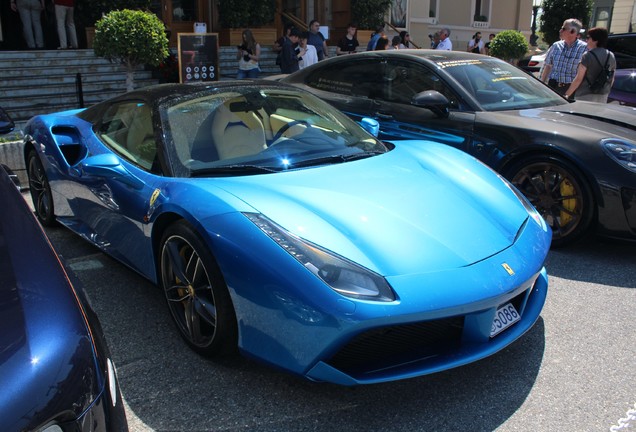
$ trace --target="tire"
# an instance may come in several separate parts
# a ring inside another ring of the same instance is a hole
[[[588,230],[594,218],[594,206],[591,190],[580,171],[569,162],[556,156],[535,156],[516,164],[509,172],[508,178],[530,201],[544,218],[553,231],[552,246],[559,247],[573,242],[581,238]]]
[[[160,282],[172,317],[182,337],[193,350],[208,357],[232,354],[236,352],[237,344],[237,326],[235,314],[229,292],[216,262],[201,238],[186,221],[179,221],[168,227],[162,238],[160,251],[159,268]]]
[[[27,163],[30,194],[32,199],[36,216],[42,225],[47,226],[55,226],[54,206],[52,194],[45,170],[35,150],[33,150],[28,153]]]

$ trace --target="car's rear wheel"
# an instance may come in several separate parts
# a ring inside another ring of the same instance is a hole
[[[553,232],[552,245],[556,247],[570,243],[580,238],[588,230],[594,217],[594,208],[592,195],[589,187],[579,170],[566,160],[555,156],[536,156],[519,163],[509,170],[509,179],[531,202],[550,226]]]
[[[43,226],[51,226],[55,224],[54,209],[52,194],[48,180],[43,166],[36,152],[33,149],[28,155],[27,162],[30,193],[33,203],[36,216]]]
[[[235,351],[237,342],[237,325],[233,305],[226,285],[216,262],[203,241],[187,222],[181,221],[170,226],[162,237],[160,253],[160,280],[170,311],[180,333],[193,350],[207,356],[229,354]]]

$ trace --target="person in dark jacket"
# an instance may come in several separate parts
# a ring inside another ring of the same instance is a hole
[[[296,50],[301,32],[296,28],[292,28],[288,36],[286,36],[283,42],[281,52],[281,72],[285,74],[292,73],[299,70],[299,63],[298,54]]]

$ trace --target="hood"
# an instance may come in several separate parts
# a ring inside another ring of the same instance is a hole
[[[409,274],[466,266],[495,254],[511,245],[528,214],[514,194],[494,172],[468,155],[444,145],[420,141],[402,141],[392,151],[382,155],[351,162],[272,174],[223,180],[217,185],[245,201],[255,209],[294,234],[359,263],[384,275]]]
[[[574,133],[578,135],[583,134],[589,136],[597,135],[601,138],[616,137],[632,140],[636,131],[636,125],[634,121],[636,114],[636,108],[625,107],[614,104],[602,104],[579,101],[569,104],[533,110],[520,110],[520,115],[526,117],[534,117],[543,120],[560,122],[556,129],[562,134],[562,127],[571,126]]]

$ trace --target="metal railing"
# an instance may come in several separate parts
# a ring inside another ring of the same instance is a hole
[[[399,34],[401,30],[400,30],[390,23],[385,21],[385,25],[390,27],[391,28],[397,33]],[[417,49],[420,49],[420,45],[419,47],[415,42],[414,43],[411,39],[410,44]]]
[[[75,82],[76,90],[76,94],[79,107],[80,108],[84,108],[83,88],[82,84],[82,80],[81,73],[77,72]]]

